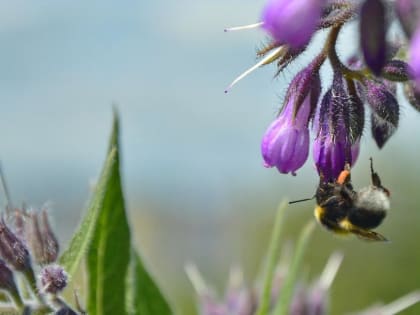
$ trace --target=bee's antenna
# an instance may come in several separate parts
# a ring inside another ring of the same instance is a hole
[[[315,198],[315,195],[310,198],[306,198],[298,200],[291,201],[287,204],[292,204],[302,202],[311,200]]]

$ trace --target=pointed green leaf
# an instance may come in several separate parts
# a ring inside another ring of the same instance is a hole
[[[147,271],[139,255],[133,249],[132,252],[130,267],[127,279],[127,304],[128,314],[133,315],[171,315],[172,312],[166,300]]]
[[[59,260],[60,265],[62,265],[70,276],[71,280],[78,267],[82,258],[86,253],[89,247],[90,242],[91,242],[97,221],[99,212],[103,204],[105,194],[112,170],[116,162],[116,149],[112,149],[109,153],[97,185],[93,194],[87,211],[78,229],[74,234],[66,250],[62,254]]]
[[[118,119],[115,114],[114,125],[110,143],[110,151],[117,149],[116,162],[111,169],[111,173],[107,183],[104,199],[99,215],[91,245],[87,254],[88,284],[88,299],[87,306],[89,314],[97,315],[114,314],[125,314],[125,281],[130,258],[130,234],[128,222],[125,210],[125,205],[122,191],[118,151]]]

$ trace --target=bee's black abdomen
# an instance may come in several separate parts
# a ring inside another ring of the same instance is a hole
[[[372,210],[368,210],[363,208],[352,208],[349,212],[348,219],[352,224],[361,228],[367,229],[371,229],[375,228],[381,224],[386,215],[385,211]]]

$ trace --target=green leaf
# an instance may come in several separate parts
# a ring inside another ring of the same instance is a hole
[[[87,256],[88,282],[88,299],[87,303],[88,313],[94,315],[116,314],[121,315],[126,314],[125,307],[126,296],[125,289],[126,288],[125,281],[128,269],[130,258],[130,234],[128,222],[125,210],[125,205],[122,190],[119,164],[118,145],[118,118],[115,114],[113,130],[110,143],[110,152],[117,149],[116,162],[112,166],[109,178],[106,184],[105,194],[98,218],[93,237]]]
[[[285,209],[287,208],[287,204],[284,202],[282,202],[279,207],[276,217],[275,223],[273,229],[268,251],[267,258],[267,264],[265,270],[264,282],[263,286],[263,290],[258,309],[256,313],[258,315],[267,315],[269,311],[272,291],[272,280],[273,280],[280,249],[280,234],[283,223]]]
[[[59,264],[65,268],[71,279],[77,270],[81,260],[83,258],[87,251],[91,242],[96,225],[99,213],[102,208],[105,194],[112,171],[115,166],[117,153],[116,149],[112,149],[109,153],[104,166],[100,177],[88,207],[88,209],[78,229],[74,234],[66,250],[62,254],[59,260]]]
[[[132,251],[131,262],[127,280],[127,304],[128,314],[133,315],[171,315],[172,312],[166,300],[145,268],[144,265],[139,256],[133,249]]]
[[[315,225],[314,222],[310,222],[305,226],[300,235],[295,251],[291,264],[289,267],[280,295],[275,307],[273,314],[276,315],[284,315],[289,314],[289,311],[293,296],[298,276],[303,259],[306,248]]]

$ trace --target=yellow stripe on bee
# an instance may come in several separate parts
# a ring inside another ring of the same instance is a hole
[[[314,210],[314,214],[316,219],[317,219],[317,221],[321,223],[321,219],[325,212],[325,209],[324,208],[320,206],[316,206]]]
[[[344,219],[339,222],[339,226],[344,230],[350,232],[354,230],[355,228],[355,227],[347,218],[345,219]]]

